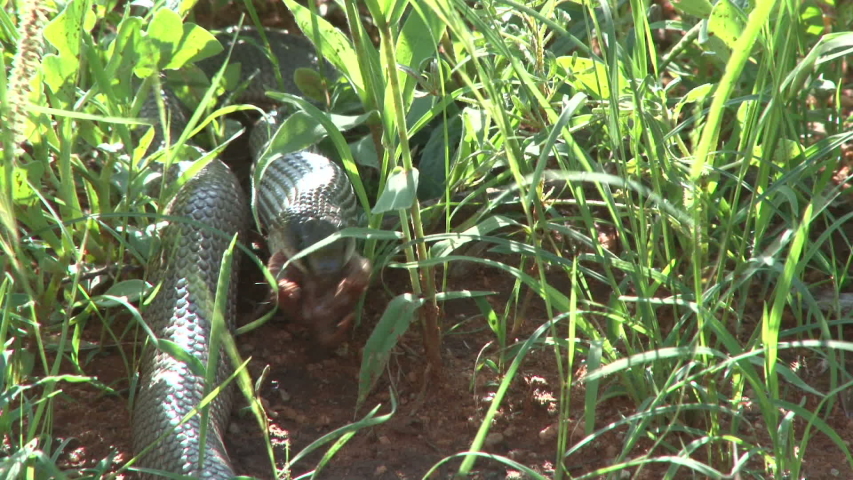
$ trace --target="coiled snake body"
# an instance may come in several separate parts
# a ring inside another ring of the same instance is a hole
[[[161,348],[148,345],[141,359],[139,391],[135,399],[133,418],[133,447],[142,468],[210,479],[230,478],[234,475],[223,441],[233,397],[232,388],[226,388],[210,403],[205,444],[201,446],[203,416],[197,413],[182,423],[207,394],[204,377],[182,360],[164,350],[183,350],[207,366],[218,278],[223,257],[234,236],[243,237],[252,223],[247,199],[230,169],[216,158],[183,186],[167,209],[167,215],[188,220],[171,222],[163,231],[160,252],[150,260],[150,279],[160,290],[144,315]],[[284,262],[294,254],[346,226],[354,225],[358,210],[352,187],[343,169],[324,157],[307,151],[282,155],[269,164],[257,187],[258,213],[272,254],[269,267],[280,283],[276,297],[281,308],[295,319],[309,324],[319,342],[330,346],[339,340],[351,321],[354,302],[366,287],[370,264],[354,252],[352,240],[339,240],[282,269]],[[313,54],[306,39],[269,32],[273,52],[280,59],[285,90],[297,94],[292,75],[297,67],[311,66]],[[269,87],[271,63],[255,46],[240,42],[231,57],[243,62],[244,77],[251,73],[246,67],[254,64],[261,71],[246,90],[259,98]],[[227,327],[233,328],[239,254],[235,254],[224,314]],[[222,383],[233,370],[223,351],[217,367],[216,386]],[[215,72],[225,59],[221,57],[208,61],[206,70]],[[245,32],[251,41],[258,39],[257,33]]]

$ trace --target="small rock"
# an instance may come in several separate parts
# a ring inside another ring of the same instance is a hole
[[[618,454],[618,450],[616,446],[614,445],[608,445],[605,449],[605,458],[614,459],[615,459]]]
[[[375,469],[374,474],[375,477],[378,477],[387,473],[388,469],[385,465],[380,465]]]
[[[555,439],[558,433],[558,426],[556,423],[548,426],[539,432],[538,436],[539,436],[540,443],[546,443]]]
[[[296,410],[291,407],[286,406],[282,406],[280,409],[280,413],[281,413],[284,419],[289,419],[291,420],[295,418],[297,414]]]
[[[291,396],[290,395],[285,389],[281,388],[278,391],[281,401],[286,403],[290,401],[291,400]]]
[[[387,436],[383,435],[378,438],[380,444],[385,445],[390,445],[391,443],[391,441]]]
[[[234,435],[238,435],[242,432],[241,431],[237,423],[235,422],[231,422],[228,427],[229,434]]]
[[[294,421],[298,421],[300,414],[294,409],[290,407],[285,406],[281,408],[281,414],[284,419]]]
[[[71,463],[76,464],[82,461],[84,452],[82,449],[76,449],[68,453],[68,458]]]
[[[516,436],[516,428],[512,426],[509,426],[502,432],[505,438],[511,438]]]
[[[500,433],[491,433],[487,435],[484,441],[485,447],[494,447],[504,442],[504,436]]]
[[[521,449],[514,449],[509,451],[507,455],[509,459],[519,462],[525,461],[524,460],[527,455],[527,452]]]
[[[331,424],[331,418],[327,415],[320,415],[318,419],[317,424],[325,427]]]

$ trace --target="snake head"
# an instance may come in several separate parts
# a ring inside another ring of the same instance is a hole
[[[305,273],[319,280],[339,277],[352,257],[355,250],[355,238],[341,238],[310,253],[297,264]],[[340,230],[341,226],[335,221],[328,219],[309,218],[292,226],[291,232],[293,236],[292,243],[294,253],[304,250]]]

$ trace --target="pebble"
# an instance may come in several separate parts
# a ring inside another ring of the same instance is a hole
[[[281,401],[286,403],[290,401],[291,400],[291,396],[290,395],[285,389],[281,388],[279,390],[278,388],[278,393],[281,400]]]
[[[326,415],[320,415],[317,422],[320,426],[326,427],[330,425],[331,424],[331,420],[330,416]]]
[[[541,430],[538,435],[539,437],[540,443],[544,444],[555,439],[558,433],[558,426],[556,423],[548,426]]]
[[[503,434],[499,433],[491,433],[487,435],[484,441],[485,447],[494,447],[504,442],[504,438]]]
[[[507,455],[509,459],[519,462],[525,461],[524,460],[527,455],[527,452],[521,449],[514,449],[509,451]]]
[[[391,441],[387,436],[383,435],[378,438],[380,444],[385,445],[390,445],[391,443]]]
[[[73,463],[74,464],[76,464],[82,461],[84,451],[81,449],[75,449],[68,454],[69,461]]]
[[[377,477],[383,475],[388,472],[388,468],[383,465],[381,465],[376,468],[374,472],[374,476]]]
[[[290,407],[285,406],[281,410],[281,414],[285,419],[293,421],[298,424],[303,425],[307,423],[307,418],[303,415],[299,414],[296,410]]]

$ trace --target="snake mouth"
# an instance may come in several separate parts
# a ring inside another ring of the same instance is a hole
[[[369,261],[357,254],[353,255],[338,275],[332,277],[309,274],[292,264],[283,269],[288,259],[282,251],[271,255],[268,265],[269,270],[277,279],[276,291],[272,292],[272,299],[290,319],[309,328],[315,342],[326,347],[334,347],[342,343],[346,338],[354,319],[355,306],[368,285],[372,266]]]

